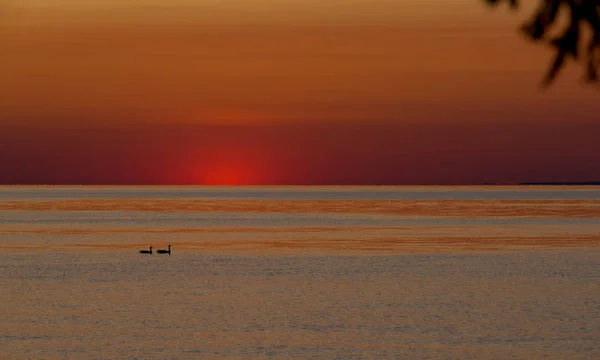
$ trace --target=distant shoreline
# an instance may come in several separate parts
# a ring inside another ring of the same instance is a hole
[[[519,185],[538,185],[557,186],[583,186],[587,185],[594,186],[600,185],[600,181],[589,181],[587,182],[529,182],[519,183]]]
[[[588,181],[586,182],[531,182],[511,183],[483,183],[482,186],[600,186],[600,181]]]

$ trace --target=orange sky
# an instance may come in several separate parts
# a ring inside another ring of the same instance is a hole
[[[0,183],[224,183],[435,183],[587,180],[600,178],[599,162],[600,145],[585,145],[600,113],[599,91],[581,85],[581,69],[573,63],[550,90],[542,92],[537,86],[552,55],[547,48],[526,43],[514,30],[530,12],[512,13],[506,9],[489,10],[482,2],[467,0],[333,0],[325,2],[314,0],[171,0],[4,0],[0,6],[0,129],[0,147],[4,147]],[[485,166],[455,167],[452,173],[437,173],[426,165],[451,155],[425,151],[429,148],[453,152],[471,164],[487,164],[486,159],[503,166],[502,173]],[[211,145],[188,138],[187,132],[205,127],[212,129]],[[496,149],[471,137],[482,135],[499,137]],[[581,140],[570,143],[567,158],[559,135],[566,133]],[[411,177],[387,169],[395,162],[411,168]],[[485,133],[503,123],[517,133]],[[353,171],[351,158],[365,163],[365,169]],[[241,140],[236,138],[241,131],[263,140]],[[532,175],[527,172],[539,165],[542,158],[547,167]],[[373,133],[371,142],[365,140],[357,127]],[[523,151],[537,152],[533,158],[512,156]],[[506,149],[513,137],[522,148]],[[120,168],[130,169],[121,178],[113,173]],[[428,126],[428,131],[407,130],[414,126]],[[266,160],[273,153],[286,160]],[[402,131],[413,134],[408,145]],[[159,128],[170,134],[161,139]],[[448,136],[438,135],[443,128]],[[305,138],[296,139],[303,130]],[[186,160],[193,153],[198,158]]]

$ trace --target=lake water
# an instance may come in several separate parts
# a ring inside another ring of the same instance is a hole
[[[523,187],[0,187],[0,359],[503,359],[600,359],[600,187]],[[137,250],[149,247],[165,248],[172,243],[172,255],[141,255]]]

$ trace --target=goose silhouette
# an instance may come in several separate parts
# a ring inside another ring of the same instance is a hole
[[[150,245],[149,250],[139,250],[139,253],[142,254],[150,254],[154,253],[152,251],[153,247],[151,246]]]
[[[157,250],[157,253],[160,254],[169,254],[170,256],[171,252],[171,245],[168,245],[168,250],[161,249]]]

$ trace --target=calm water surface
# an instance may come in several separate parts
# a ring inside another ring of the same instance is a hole
[[[24,186],[0,187],[0,200],[26,200],[89,198],[140,198],[163,199],[267,199],[274,200],[329,199],[333,200],[350,199],[397,200],[422,200],[435,199],[468,200],[483,199],[487,200],[500,199],[514,199],[518,200],[537,199],[600,199],[600,186],[232,186],[129,186]]]
[[[600,189],[596,187],[417,188],[373,187],[274,188],[132,187],[0,187],[0,359],[511,359],[600,359]],[[173,255],[138,255],[137,250],[151,244],[158,249],[173,243]]]

